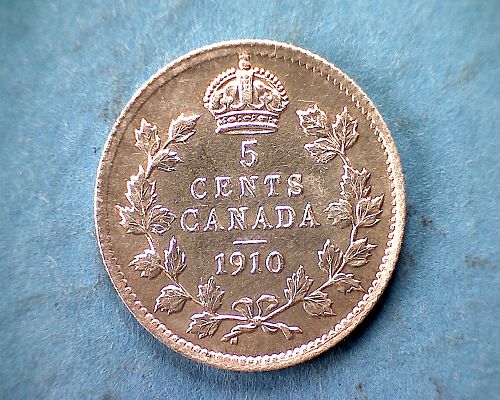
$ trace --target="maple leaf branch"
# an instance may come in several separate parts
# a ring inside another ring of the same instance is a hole
[[[186,116],[182,113],[179,117],[173,120],[170,125],[167,139],[159,149],[150,149],[148,152],[148,162],[145,174],[146,178],[149,177],[155,168],[159,168],[158,166],[165,154],[165,151],[174,152],[168,147],[173,143],[185,143],[191,136],[195,134],[195,127],[196,123],[200,117],[200,115],[194,115]],[[178,157],[174,162],[182,162]]]
[[[350,240],[343,257],[342,256],[342,261],[339,266],[329,278],[315,290],[311,293],[317,293],[327,288],[336,283],[338,278],[339,274],[343,272],[343,270],[347,263],[347,258],[346,260],[345,254],[347,250],[356,240],[357,231],[358,227],[356,224],[352,224],[351,229],[350,236]]]
[[[162,268],[163,271],[168,278],[179,287],[186,296],[188,299],[201,306],[203,306],[203,303],[202,303],[194,296],[178,281],[178,277],[175,277],[168,273],[165,269],[166,268]],[[159,254],[158,253],[155,246],[154,241],[150,233],[148,232],[147,231],[146,235],[150,248],[155,254]]]
[[[342,261],[338,267],[328,279],[324,282],[315,290],[310,294],[317,294],[320,292],[336,283],[339,279],[339,277],[347,263],[347,259],[344,251],[344,256],[342,257]],[[340,149],[336,152],[341,159],[344,167],[348,167],[353,168],[346,154],[346,149],[345,142],[342,140]],[[358,231],[359,225],[358,223],[352,222],[349,237],[349,243],[345,251],[351,247],[356,240],[357,235]]]
[[[158,160],[158,155],[162,153],[163,151],[167,150],[169,145],[171,145],[174,141],[175,140],[171,138],[164,143],[160,149],[153,154],[152,154],[148,152],[148,160],[147,167],[145,173],[145,178],[149,178],[152,173],[153,172],[155,167]]]

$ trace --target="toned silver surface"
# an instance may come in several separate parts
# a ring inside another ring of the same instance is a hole
[[[159,340],[188,357],[218,367],[245,371],[277,369],[303,361],[333,346],[355,328],[378,300],[394,269],[403,236],[405,205],[403,176],[396,148],[385,123],[366,95],[344,73],[317,56],[293,46],[268,41],[237,41],[208,46],[177,60],[151,78],[136,94],[114,125],[100,165],[96,191],[96,221],[99,244],[108,273],[121,298],[140,323]]]

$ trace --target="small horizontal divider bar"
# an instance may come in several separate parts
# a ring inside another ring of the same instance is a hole
[[[252,244],[266,244],[268,240],[264,239],[249,239],[247,240],[237,240],[233,241],[233,245]]]

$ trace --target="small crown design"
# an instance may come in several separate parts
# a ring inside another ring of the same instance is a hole
[[[215,117],[217,124],[216,133],[224,133],[238,135],[267,134],[276,132],[280,115],[289,103],[288,96],[281,82],[275,76],[265,69],[251,66],[248,54],[240,54],[238,69],[230,68],[216,77],[207,89],[203,100],[205,106]]]

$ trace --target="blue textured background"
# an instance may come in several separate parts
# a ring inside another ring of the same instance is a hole
[[[101,1],[13,1],[0,4],[0,357],[0,398],[33,398],[238,398],[463,399],[500,399],[499,287],[500,125],[500,5],[499,1],[355,2],[205,2]],[[108,280],[98,252],[93,223],[93,188],[99,158],[112,123],[137,88],[157,69],[188,51],[209,43],[236,38],[265,38],[294,43],[326,57],[357,81],[376,104],[386,120],[398,146],[406,174],[409,214],[404,246],[393,280],[377,308],[345,342],[310,362],[285,370],[262,374],[231,373],[196,364],[172,352],[147,334],[126,310]]]

